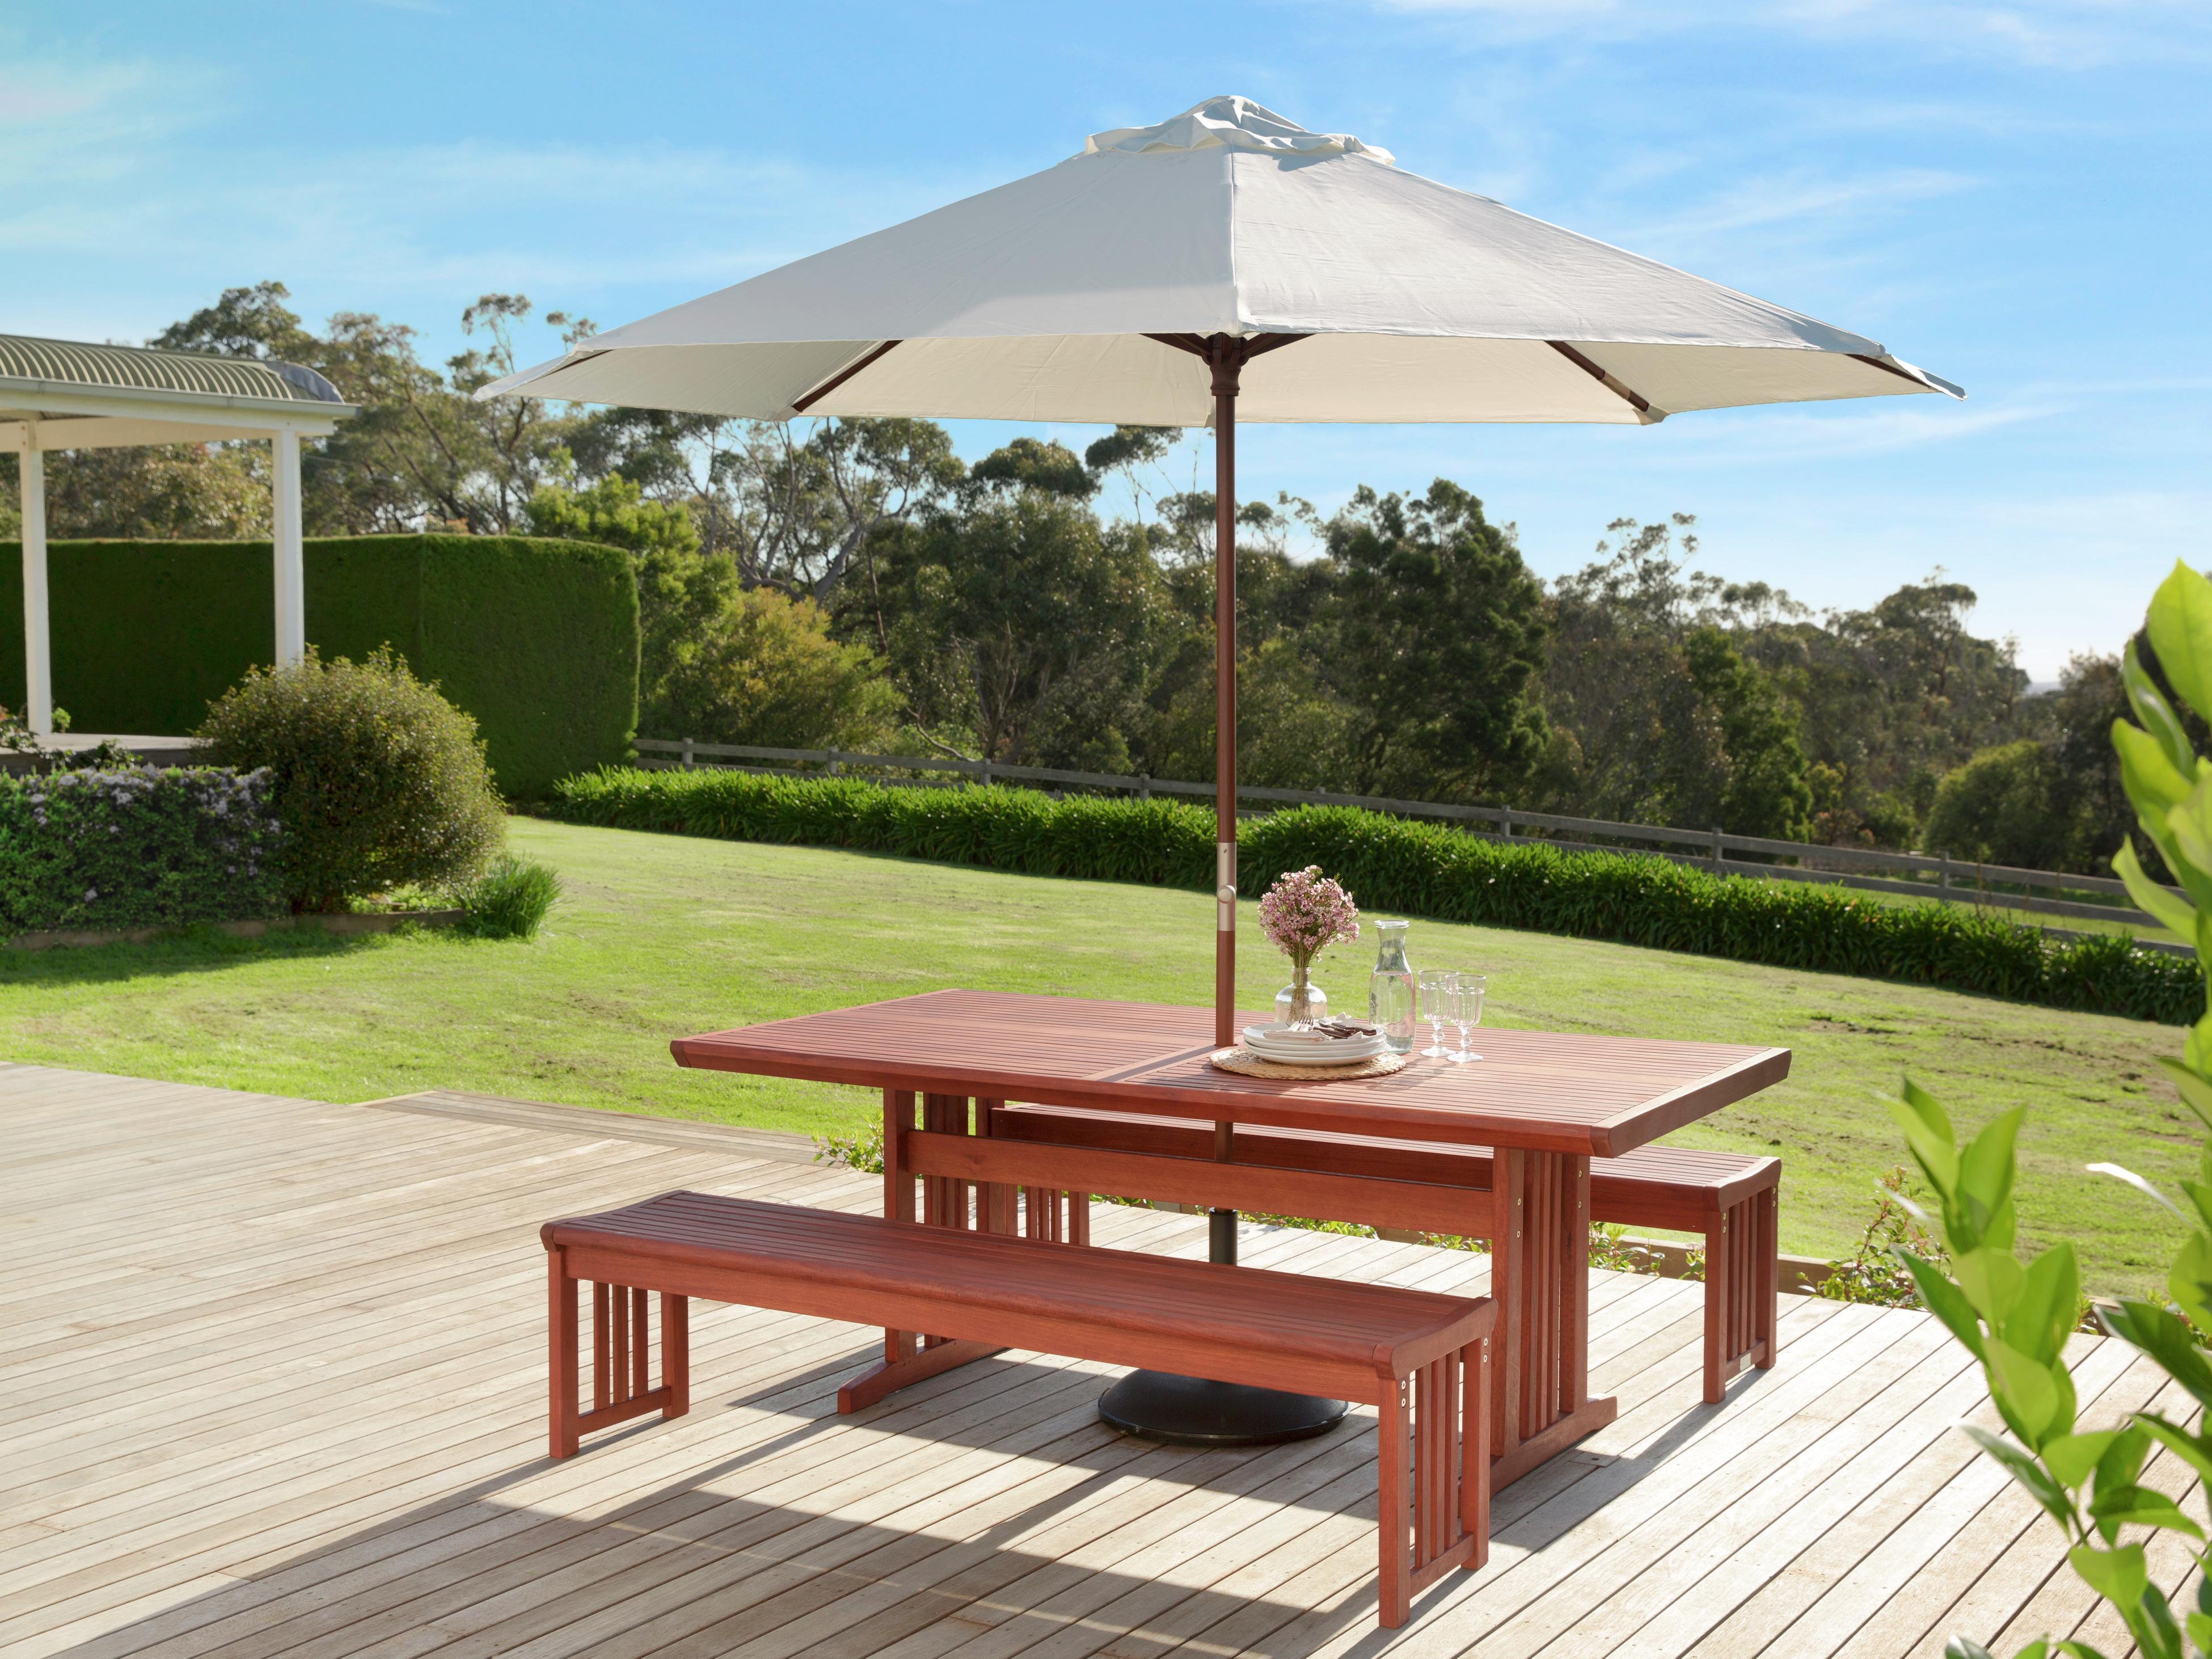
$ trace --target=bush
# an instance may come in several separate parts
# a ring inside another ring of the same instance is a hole
[[[307,637],[326,657],[362,659],[386,644],[476,719],[500,788],[513,799],[539,799],[559,777],[626,757],[637,720],[638,602],[629,557],[615,548],[518,536],[395,535],[308,539],[305,546]],[[270,655],[274,629],[270,544],[263,542],[58,541],[50,545],[55,694],[84,732],[184,734],[202,722],[211,702]],[[0,605],[0,702],[14,705],[24,688],[21,606]],[[0,542],[0,566],[13,568],[16,545]]]
[[[732,592],[715,614],[669,648],[667,660],[660,664],[643,713],[645,729],[665,738],[800,749],[872,749],[889,741],[902,703],[874,653],[863,646],[831,640],[824,615],[811,600],[795,600],[769,589]]]
[[[556,873],[544,865],[504,856],[479,878],[455,890],[454,898],[465,915],[461,930],[477,938],[534,939],[547,913],[561,894],[562,884]]]
[[[285,909],[284,890],[274,855],[282,843],[269,773],[147,767],[114,770],[79,770],[30,777],[0,776],[0,934],[70,928],[104,929],[262,918]]]
[[[1984,750],[1944,777],[1937,787],[1926,831],[1929,844],[1957,857],[1978,862],[2045,870],[2069,868],[2077,839],[2064,804],[2065,780],[2056,757],[2037,740],[2027,739]]]
[[[347,900],[410,883],[453,886],[475,879],[504,837],[504,817],[472,720],[413,676],[397,654],[381,650],[358,665],[343,657],[325,664],[312,649],[301,663],[254,672],[215,704],[195,738],[210,762],[242,769],[266,767],[273,775],[275,811],[286,832],[278,866],[295,909],[343,909]]]
[[[1655,859],[1499,842],[1354,808],[1306,806],[1245,821],[1238,827],[1243,888],[1255,892],[1278,872],[1319,863],[1370,908],[1465,923],[1506,927],[1805,969],[1905,980],[2042,1005],[2185,1024],[2205,1010],[2203,978],[2192,961],[2134,950],[2120,934],[2052,943],[2036,929],[1960,906],[1883,903],[1843,889],[1722,876]],[[1076,797],[1056,802],[1036,792],[1003,788],[899,789],[859,780],[775,778],[732,772],[610,769],[562,781],[554,794],[553,813],[572,822],[724,838],[847,847],[1032,873],[1211,890],[1213,880],[1213,817],[1208,808],[1175,801]]]

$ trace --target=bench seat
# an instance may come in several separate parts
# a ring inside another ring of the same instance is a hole
[[[550,1306],[550,1452],[556,1460],[575,1455],[581,1434],[656,1409],[672,1419],[689,1409],[688,1298],[694,1297],[860,1324],[933,1332],[931,1341],[978,1352],[1009,1347],[1345,1399],[1378,1407],[1381,1620],[1388,1626],[1404,1622],[1412,1595],[1452,1569],[1477,1567],[1487,1558],[1488,1458],[1462,1452],[1489,1445],[1486,1342],[1495,1313],[1489,1300],[1112,1251],[681,1191],[616,1211],[546,1224]],[[578,1284],[593,1285],[592,1408],[580,1410]],[[660,1297],[662,1383],[648,1386],[647,1293]]]
[[[1717,1403],[1728,1381],[1749,1364],[1765,1368],[1775,1363],[1778,1303],[1779,1158],[1654,1145],[1589,1164],[1593,1221],[1701,1233],[1705,1237],[1705,1398]],[[1343,1199],[1331,1206],[1326,1183],[1308,1196],[1309,1212],[1322,1218],[1480,1237],[1487,1226],[1486,1210],[1453,1202],[1446,1188],[1490,1191],[1492,1158],[1488,1148],[1240,1124],[1233,1131],[1233,1158],[1241,1164],[1334,1177]],[[1219,1152],[1216,1127],[1208,1121],[1081,1108],[1007,1103],[992,1106],[988,1133],[995,1137],[1114,1152],[1212,1161]],[[1182,1191],[1115,1191],[1115,1196],[1185,1200]],[[1371,1182],[1409,1183],[1423,1193],[1365,1186]]]

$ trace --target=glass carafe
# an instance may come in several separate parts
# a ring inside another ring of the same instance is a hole
[[[1413,1046],[1416,1027],[1415,975],[1407,958],[1406,942],[1410,922],[1401,920],[1384,920],[1375,924],[1379,940],[1377,961],[1370,976],[1370,1018],[1377,1025],[1392,1053],[1408,1053]]]

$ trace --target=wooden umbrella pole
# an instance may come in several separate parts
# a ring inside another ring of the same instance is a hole
[[[1246,352],[1243,341],[1216,337],[1207,355],[1212,368],[1216,453],[1216,581],[1215,610],[1217,696],[1217,932],[1215,1003],[1215,1042],[1228,1048],[1236,1041],[1237,811],[1236,472],[1235,456],[1236,399]]]

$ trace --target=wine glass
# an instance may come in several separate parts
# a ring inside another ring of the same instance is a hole
[[[1452,1051],[1443,1045],[1443,1027],[1449,1019],[1449,994],[1457,976],[1450,970],[1424,969],[1418,972],[1419,1000],[1421,1015],[1432,1027],[1432,1046],[1421,1051],[1421,1057],[1449,1058]]]
[[[1455,975],[1447,1001],[1451,1022],[1456,1027],[1459,1036],[1459,1049],[1449,1056],[1455,1064],[1478,1060],[1483,1057],[1469,1049],[1471,1031],[1480,1025],[1486,987],[1486,976],[1481,974],[1463,972]]]

